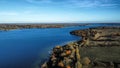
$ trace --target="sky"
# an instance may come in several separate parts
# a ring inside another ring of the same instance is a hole
[[[71,23],[84,23],[82,22],[91,23],[95,23],[100,22],[107,23],[105,22],[111,23],[115,22],[116,23],[120,23],[120,0],[0,0],[0,23],[68,23],[66,22]]]

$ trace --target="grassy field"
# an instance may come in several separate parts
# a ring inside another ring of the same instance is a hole
[[[80,48],[80,52],[81,58],[84,57],[88,57],[93,61],[98,61],[107,62],[111,62],[111,61],[115,63],[119,63],[120,61],[120,47],[116,46],[112,47],[84,47]]]

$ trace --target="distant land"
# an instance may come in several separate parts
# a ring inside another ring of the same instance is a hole
[[[83,24],[75,23],[65,23],[59,24],[61,23],[57,23],[47,24],[49,23],[43,24],[31,24],[33,23],[29,24],[31,23],[27,24],[29,23],[24,23],[14,24],[10,23],[12,24],[0,24],[0,30],[9,31],[7,30],[20,29],[25,29],[38,28],[59,28],[73,26],[84,26],[89,24],[87,24],[81,23]]]
[[[83,26],[91,24],[94,24],[92,23],[0,23],[0,30],[9,31],[7,30],[20,29],[25,29],[38,28],[60,28],[64,27],[77,26]],[[115,24],[111,23],[102,23],[103,24],[111,24],[109,25],[120,24],[118,23],[113,23]],[[101,24],[101,23],[97,23],[100,24]]]

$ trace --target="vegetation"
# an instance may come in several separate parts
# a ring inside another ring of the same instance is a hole
[[[120,50],[119,52],[120,48],[120,27],[115,27],[117,28],[113,27],[102,27],[98,28],[94,29],[96,28],[83,30],[77,30],[70,32],[71,34],[76,35],[81,37],[83,38],[79,41],[70,43],[66,45],[62,46],[56,46],[53,50],[52,54],[49,60],[50,61],[45,62],[42,66],[41,68],[120,68]]]
[[[6,30],[4,31],[15,29],[24,29],[37,28],[59,28],[71,26],[83,26],[88,24],[74,24],[70,23],[72,24],[0,24],[0,30]]]

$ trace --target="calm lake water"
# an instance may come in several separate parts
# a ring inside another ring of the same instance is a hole
[[[74,36],[69,34],[69,32],[73,30],[84,29],[91,27],[106,26],[113,26],[113,24],[89,24],[91,25],[81,26],[76,26],[61,28],[54,28],[38,29],[21,29],[6,31],[0,31],[0,68],[31,68],[33,67],[38,63],[44,59],[48,57],[49,53],[54,46],[58,45],[62,45],[70,41],[75,41],[80,39],[80,37]],[[120,24],[116,24],[116,25],[120,25]]]

